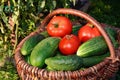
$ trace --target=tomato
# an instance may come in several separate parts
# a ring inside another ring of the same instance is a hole
[[[89,23],[88,23],[85,25],[81,28],[80,28],[78,32],[78,36],[81,42],[85,42],[90,39],[94,37],[99,36],[101,35],[99,31],[96,27]]]
[[[75,35],[71,34],[72,35],[67,35],[62,38],[59,44],[59,48],[60,52],[64,55],[70,55],[75,54],[80,44],[80,42],[79,38]]]
[[[66,35],[70,34],[72,31],[72,22],[70,21],[71,20],[64,16],[54,16],[50,21],[47,26],[47,31],[50,36],[59,37],[64,37]]]

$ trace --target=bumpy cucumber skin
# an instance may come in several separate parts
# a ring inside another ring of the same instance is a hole
[[[102,36],[98,36],[98,37],[93,38],[89,40],[81,45],[80,46],[77,51],[77,55],[81,57],[87,57],[100,55],[105,53],[108,49],[108,47],[103,37]]]
[[[47,38],[46,38],[40,42],[36,45],[31,53],[30,58],[30,63],[34,66],[38,66],[36,67],[42,68],[43,67],[45,63],[44,63],[46,58],[50,57],[54,55],[54,51],[58,48],[58,43],[59,45],[60,38],[56,37],[49,37]]]
[[[83,66],[83,62],[82,58],[78,57],[80,56],[72,55],[68,55],[70,56],[59,56],[51,57],[46,59],[45,62],[48,67],[50,67],[51,70],[61,70],[66,71],[70,70],[70,71],[74,70],[78,70],[79,69]]]
[[[21,54],[25,56],[25,55],[29,55],[35,46],[36,45],[38,45],[36,44],[45,38],[43,35],[39,34],[32,36],[24,42],[24,43],[20,51],[21,51]]]
[[[106,57],[110,56],[110,53],[108,52],[102,55],[89,57],[83,58],[83,63],[84,67],[90,67],[95,65],[99,63],[105,59]]]

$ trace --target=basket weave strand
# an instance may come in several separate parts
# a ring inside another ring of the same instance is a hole
[[[93,18],[87,14],[81,11],[76,10],[72,9],[58,9],[54,11],[46,16],[42,23],[37,30],[33,32],[24,38],[18,45],[15,51],[15,56],[14,56],[16,64],[16,66],[18,73],[22,80],[106,80],[114,75],[118,70],[119,64],[120,64],[119,61],[118,55],[120,52],[120,48],[118,49],[116,49],[114,48],[112,43],[105,31],[104,29],[99,22],[98,22]],[[21,54],[20,50],[24,42],[32,36],[37,34],[41,32],[46,30],[45,27],[50,20],[53,16],[57,15],[58,14],[69,14],[84,18],[85,19],[90,22],[95,26],[96,26],[101,33],[105,40],[107,44],[110,51],[110,57],[106,58],[105,59],[105,60],[96,65],[93,66],[84,70],[68,71],[48,71],[45,69],[41,69],[37,67],[35,67],[31,65],[26,62]],[[114,29],[118,32],[118,43],[120,40],[120,29],[112,27]],[[107,27],[109,27],[108,25]]]

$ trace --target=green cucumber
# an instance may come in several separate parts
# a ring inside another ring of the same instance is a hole
[[[117,34],[116,30],[113,29],[109,27],[105,27],[105,30],[108,34],[109,36],[109,34],[115,38],[116,40]]]
[[[26,55],[28,56],[24,56],[26,62],[30,64],[31,64],[30,61],[30,55]]]
[[[72,30],[72,34],[73,34],[77,35],[79,30],[82,26],[83,25],[79,24],[77,25],[73,25]]]
[[[63,54],[58,50],[57,49],[55,53],[57,54],[54,56],[63,56]]]
[[[45,37],[50,37],[47,31],[44,31],[39,34],[41,34]]]
[[[117,48],[118,48],[119,44],[116,40],[117,34],[118,33],[114,30],[110,28],[107,28],[106,26],[105,30],[107,33],[112,42],[114,47]]]
[[[103,54],[108,50],[108,47],[103,37],[101,36],[97,36],[99,37],[95,37],[80,45],[80,46],[77,51],[77,55],[81,57],[84,57],[95,56]]]
[[[78,57],[80,56],[72,55],[68,55],[70,56],[57,56],[48,58],[45,60],[45,64],[48,66],[49,70],[61,70],[65,71],[69,70],[73,71],[71,70],[76,70],[80,69],[83,65],[83,61],[82,58]]]
[[[58,48],[58,43],[59,45],[60,38],[56,37],[49,37],[44,39],[36,45],[31,53],[30,57],[30,61],[33,66],[36,66],[40,68],[43,68],[45,59],[54,55],[56,53],[54,53],[57,48]]]
[[[22,55],[29,55],[35,46],[36,45],[38,45],[36,44],[45,38],[44,36],[40,34],[35,34],[37,35],[32,36],[24,42],[23,46],[21,47],[21,51],[20,49]]]
[[[45,68],[49,71],[56,71],[54,69],[48,66]]]
[[[110,56],[110,53],[108,52],[102,55],[89,57],[83,58],[83,63],[84,67],[90,67],[95,65],[99,63],[105,59],[106,57]]]

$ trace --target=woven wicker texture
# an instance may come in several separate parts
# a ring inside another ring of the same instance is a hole
[[[116,49],[114,48],[112,43],[105,31],[103,27],[100,26],[102,25],[93,18],[87,14],[81,11],[76,10],[72,9],[58,9],[56,10],[55,10],[51,13],[45,17],[45,18],[42,22],[38,29],[27,36],[19,43],[15,51],[15,56],[14,56],[16,64],[16,67],[19,75],[22,79],[23,80],[106,80],[114,75],[118,70],[120,64],[119,61],[118,55],[120,52],[120,48]],[[26,40],[33,35],[35,35],[41,32],[46,30],[45,27],[49,21],[53,16],[57,15],[59,14],[68,14],[76,16],[83,18],[88,21],[92,23],[92,24],[98,28],[105,40],[107,44],[110,51],[110,57],[105,58],[105,60],[96,65],[93,66],[84,70],[70,71],[46,71],[48,70],[38,68],[30,65],[26,62],[21,54],[20,50],[22,46],[25,41]],[[112,27],[111,28],[115,29],[118,33],[118,40],[120,43],[120,29]],[[109,27],[108,25],[107,27]]]

